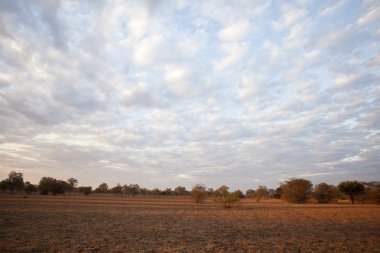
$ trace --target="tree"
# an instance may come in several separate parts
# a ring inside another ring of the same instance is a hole
[[[251,189],[247,189],[249,190],[246,190],[246,192],[245,196],[248,198],[254,198],[255,196],[255,190]]]
[[[376,181],[372,181],[374,182],[363,182],[363,184],[365,187],[365,188],[361,201],[365,203],[375,203],[379,204],[380,202],[380,182]]]
[[[228,191],[229,189],[230,188],[224,185],[215,190],[214,193],[214,201],[219,204],[223,206],[225,208],[230,208],[232,204],[233,204],[238,201],[239,201],[239,191],[236,191],[232,193]]]
[[[98,188],[95,189],[95,192],[98,193],[107,193],[108,191],[108,185],[107,183],[103,183],[99,185]]]
[[[290,202],[300,203],[304,203],[308,200],[309,200],[312,195],[312,184],[309,180],[293,178],[281,184],[282,195],[281,198]]]
[[[331,202],[338,197],[338,192],[337,188],[333,185],[329,185],[325,183],[321,183],[317,185],[316,184],[314,191],[314,195],[318,203],[329,203]]]
[[[140,186],[137,184],[131,184],[128,186],[129,190],[129,194],[132,194],[133,198],[136,194],[139,194],[140,190]]]
[[[268,190],[267,190],[266,186],[260,186],[256,189],[255,194],[256,192],[255,196],[256,194],[256,201],[259,202],[261,202],[259,201],[263,198],[266,198],[268,194]]]
[[[209,197],[213,196],[214,190],[213,188],[208,188],[206,191],[207,196],[211,196]]]
[[[70,177],[72,178],[67,179],[67,183],[68,183],[70,187],[69,186],[68,190],[70,193],[75,190],[78,184],[78,180],[74,178]]]
[[[274,196],[274,198],[281,199],[282,194],[282,190],[281,186],[277,188],[276,188]]]
[[[345,182],[341,182],[338,186],[338,189],[342,192],[348,194],[351,200],[352,204],[354,204],[356,196],[364,191],[364,189],[365,189],[363,184],[358,182],[359,181],[343,181]]]
[[[25,186],[24,188],[26,193],[30,194],[38,191],[38,190],[37,186],[32,184],[28,181],[26,183],[25,181]]]
[[[8,189],[8,181],[6,180],[2,180],[0,183],[0,191],[2,192],[6,192]]]
[[[60,180],[55,179],[50,177],[43,177],[40,181],[38,187],[38,189],[42,195],[47,195],[50,193],[52,193],[54,195],[58,194],[62,194],[64,193],[71,187],[67,182]]]
[[[175,195],[179,196],[183,196],[187,195],[188,192],[187,192],[186,188],[181,186],[177,186],[174,190]]]
[[[267,194],[268,192],[267,197],[270,198],[274,198],[276,193],[276,190],[274,189],[268,189]]]
[[[114,187],[110,189],[111,193],[116,194],[121,194],[122,192],[122,187],[119,183]]]
[[[86,195],[92,194],[91,193],[92,191],[92,187],[90,186],[84,187],[86,186],[82,186],[77,188],[78,190],[78,192],[83,193]]]
[[[18,173],[14,171],[11,171],[8,176],[8,178],[2,181],[1,180],[0,187],[2,191],[8,191],[12,193],[15,191],[20,191],[24,190],[24,184],[23,175],[22,173]]]
[[[237,195],[239,198],[240,199],[244,198],[245,196],[242,191],[238,189],[239,190],[234,191],[233,193]]]
[[[163,195],[167,196],[172,195],[173,192],[171,188],[166,188],[163,192],[162,190],[162,195]]]
[[[194,202],[198,204],[201,204],[204,200],[206,197],[206,187],[202,184],[197,184],[192,188],[191,195],[191,200]]]

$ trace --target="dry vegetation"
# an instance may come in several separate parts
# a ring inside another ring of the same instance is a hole
[[[236,208],[224,209],[208,200],[202,205],[193,204],[187,197],[138,197],[133,198],[85,196],[46,196],[32,195],[25,198],[21,195],[0,195],[0,252],[172,252],[380,252],[380,205],[322,204],[288,204],[274,200],[265,200],[259,203],[254,200],[243,200]]]

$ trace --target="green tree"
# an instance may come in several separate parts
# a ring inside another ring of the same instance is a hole
[[[197,184],[192,188],[191,195],[191,200],[196,203],[199,204],[203,203],[203,202],[206,197],[206,187],[202,184]]]
[[[358,182],[359,181],[343,181],[345,182],[341,182],[338,186],[338,189],[342,192],[348,194],[351,200],[351,201],[353,205],[355,201],[355,197],[359,194],[363,192],[365,188],[363,184]]]
[[[236,191],[232,193],[228,191],[229,189],[230,188],[224,185],[215,190],[214,192],[214,196],[213,197],[215,202],[221,205],[225,208],[230,208],[232,204],[233,204],[239,201],[239,191]]]
[[[281,184],[281,189],[282,193],[281,198],[287,201],[291,202],[300,203],[304,203],[311,198],[312,194],[312,184],[309,180],[293,178]]]

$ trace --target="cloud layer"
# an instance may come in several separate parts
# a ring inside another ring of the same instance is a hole
[[[213,188],[225,184],[233,188],[247,189],[263,185],[275,188],[280,181],[293,177],[304,177],[316,183],[323,181],[334,183],[347,179],[380,180],[380,83],[379,75],[380,5],[375,1],[339,1],[332,3],[305,0],[283,3],[267,1],[179,1],[0,1],[0,176],[5,177],[11,169],[24,172],[26,179],[36,183],[43,176],[62,178],[77,177],[81,183],[95,186],[105,181],[112,185],[118,183],[137,183],[149,188],[182,185],[189,187],[200,181]]]

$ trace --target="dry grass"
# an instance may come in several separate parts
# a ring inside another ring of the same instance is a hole
[[[309,204],[305,205],[287,204],[277,201],[264,201],[257,203],[253,200],[245,200],[235,208],[223,209],[209,201],[202,205],[192,204],[188,198],[177,198],[131,197],[130,198],[82,196],[27,196],[29,197],[0,195],[0,252],[208,252],[380,252],[380,205],[322,204]]]

